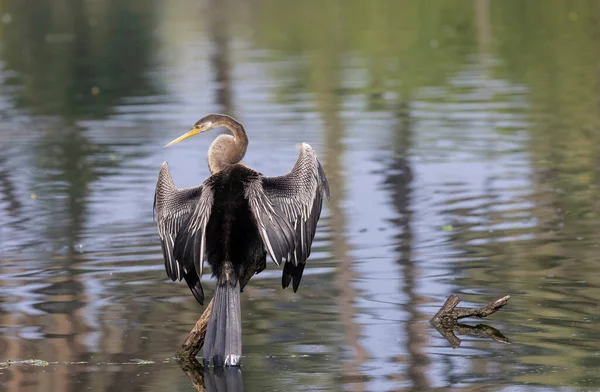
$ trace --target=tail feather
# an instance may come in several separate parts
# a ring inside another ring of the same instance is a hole
[[[241,314],[240,303],[240,290],[239,285],[236,285],[234,289],[234,294],[229,294],[235,296],[236,299],[228,301],[228,310],[227,317],[229,326],[227,325],[228,329],[235,329],[238,333],[225,333],[225,359],[225,365],[230,365],[234,366],[240,363],[242,347]],[[228,355],[229,353],[229,361],[227,361]]]
[[[203,361],[207,366],[212,358],[216,340],[218,327],[217,324],[217,317],[214,317],[216,309],[216,294],[215,296],[213,305],[207,326],[207,331],[205,335],[205,339],[203,345]]]
[[[233,280],[217,283],[212,311],[209,320],[203,348],[203,357],[206,364],[212,359],[215,367],[226,366],[238,366],[240,362],[242,351],[242,336],[240,302],[240,287],[237,280]]]

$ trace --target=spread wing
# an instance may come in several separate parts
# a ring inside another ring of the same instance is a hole
[[[248,197],[253,212],[257,220],[260,232],[266,247],[274,261],[278,264],[285,261],[282,279],[282,285],[285,289],[293,280],[293,290],[296,291],[300,283],[306,261],[310,254],[312,243],[321,211],[324,194],[329,200],[329,186],[321,164],[309,144],[303,143],[297,160],[291,172],[284,176],[272,177],[262,177],[262,186],[253,186],[254,190]]]
[[[172,281],[185,279],[198,302],[203,305],[204,294],[199,280],[202,274],[205,251],[205,231],[210,215],[213,199],[213,191],[204,184],[197,187],[180,189],[176,187],[169,172],[167,163],[164,162],[159,172],[154,201],[154,207],[167,275]]]

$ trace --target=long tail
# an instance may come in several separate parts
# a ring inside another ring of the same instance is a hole
[[[229,275],[228,279],[218,280],[211,314],[208,323],[207,331],[203,347],[203,358],[205,363],[209,363],[212,358],[215,367],[226,366],[239,366],[242,352],[242,336],[240,302],[240,286],[237,280],[233,275]]]

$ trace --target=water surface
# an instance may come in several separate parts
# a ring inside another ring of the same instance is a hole
[[[193,186],[207,178],[206,152],[216,133],[201,136],[168,149],[161,148],[208,112],[227,112],[245,123],[251,141],[245,163],[267,175],[285,174],[294,164],[299,142],[311,143],[324,164],[333,196],[325,206],[299,293],[280,289],[281,271],[273,265],[252,280],[242,296],[244,355],[241,375],[244,391],[345,390],[359,391],[434,390],[597,390],[600,386],[599,308],[600,276],[598,272],[600,159],[598,5],[592,2],[452,1],[381,1],[339,0],[330,2],[274,0],[91,1],[7,0],[0,5],[0,386],[7,391],[191,391],[196,389],[173,355],[202,311],[183,284],[171,283],[166,277],[152,213],[153,192],[159,165],[166,160],[179,187]],[[512,344],[464,334],[455,349],[427,322],[451,293],[459,294],[466,304],[479,304],[509,294],[511,304],[484,322],[505,334]],[[215,285],[207,273],[203,279],[209,298]],[[41,360],[8,365],[6,361]]]

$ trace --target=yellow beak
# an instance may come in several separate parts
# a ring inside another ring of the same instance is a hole
[[[199,126],[200,127],[195,127],[185,134],[179,137],[165,145],[164,147],[168,147],[189,138],[202,132],[205,130],[205,127]]]

